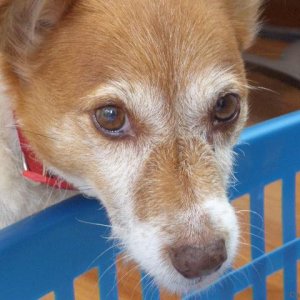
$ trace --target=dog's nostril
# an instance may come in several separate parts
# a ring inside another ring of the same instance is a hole
[[[178,272],[186,278],[191,279],[198,278],[215,272],[221,268],[222,264],[226,261],[227,257],[227,253],[224,239],[220,239],[200,247],[188,246],[182,246],[175,248],[171,248],[169,251],[169,255],[171,259],[173,265]]]

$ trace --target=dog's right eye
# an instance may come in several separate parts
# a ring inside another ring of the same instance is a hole
[[[95,110],[93,116],[93,121],[97,129],[108,135],[117,137],[126,134],[129,128],[129,123],[127,115],[124,110],[114,105],[108,105]]]

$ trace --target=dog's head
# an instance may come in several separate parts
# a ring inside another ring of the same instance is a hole
[[[66,179],[87,194],[99,197],[107,209],[112,222],[114,235],[121,240],[129,255],[162,285],[173,291],[179,292],[206,286],[218,277],[231,263],[237,247],[238,227],[235,215],[226,197],[226,189],[232,168],[232,148],[247,117],[247,85],[240,52],[249,46],[255,34],[259,0],[184,0],[180,1],[162,0],[83,0],[29,0],[23,1],[9,0],[2,4],[0,15],[1,50],[4,56],[6,77],[14,95],[14,110],[19,123],[37,156],[54,172]]]

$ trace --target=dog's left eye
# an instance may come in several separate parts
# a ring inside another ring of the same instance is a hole
[[[233,121],[236,120],[240,112],[240,99],[238,95],[231,93],[230,93],[223,96],[218,99],[215,105],[213,115],[214,113],[214,119],[215,123],[228,123]]]
[[[96,127],[98,129],[106,134],[110,135],[111,136],[119,136],[126,133],[126,128],[124,127],[128,127],[128,119],[126,114],[124,110],[116,106],[112,105],[109,105],[96,109],[93,115],[93,120]]]

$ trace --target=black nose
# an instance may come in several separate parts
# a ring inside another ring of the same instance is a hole
[[[177,248],[170,248],[169,253],[172,263],[176,270],[186,278],[190,279],[197,278],[210,274],[218,270],[227,259],[227,253],[224,239],[220,239],[208,244],[201,247],[187,246],[181,246]]]

